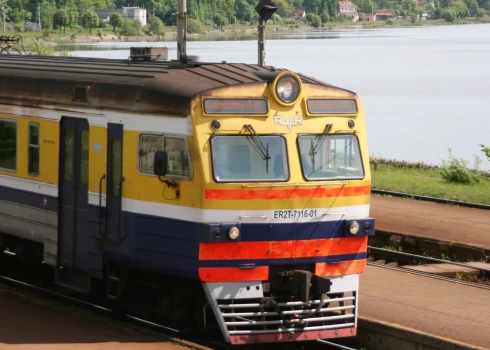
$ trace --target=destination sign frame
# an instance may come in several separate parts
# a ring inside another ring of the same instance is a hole
[[[358,113],[357,104],[355,99],[329,99],[313,98],[306,101],[308,112],[310,114],[337,114],[354,115]]]
[[[269,111],[268,99],[263,98],[208,98],[203,100],[203,110],[205,115],[221,115],[225,114],[234,115],[267,115]]]

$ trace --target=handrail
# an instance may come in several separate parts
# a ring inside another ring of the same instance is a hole
[[[121,232],[121,222],[122,204],[122,191],[123,183],[125,180],[124,176],[123,176],[119,184],[119,202],[118,221],[118,235],[121,241],[122,241],[125,239],[125,235],[122,235]]]
[[[102,216],[103,218],[102,212],[103,214],[102,205],[102,183],[105,178],[106,178],[106,174],[103,174],[99,181],[99,233],[101,236],[105,236],[106,235],[106,231],[107,225],[106,226],[107,221],[105,217],[104,224],[104,228],[102,231]]]

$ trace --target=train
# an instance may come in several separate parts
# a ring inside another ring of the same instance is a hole
[[[359,276],[366,267],[368,237],[374,235],[374,219],[369,216],[370,172],[363,104],[355,93],[292,71],[264,65],[240,63],[210,63],[189,59],[168,60],[163,49],[135,48],[128,60],[0,54],[0,251],[41,262],[53,269],[57,285],[79,293],[102,292],[105,299],[130,305],[143,303],[153,319],[167,321],[177,329],[214,328],[232,345],[333,339],[356,336],[359,302]]]

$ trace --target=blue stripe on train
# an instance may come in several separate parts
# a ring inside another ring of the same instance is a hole
[[[354,254],[350,254],[327,256],[285,259],[257,259],[235,260],[201,260],[199,263],[199,267],[234,267],[251,268],[255,266],[285,265],[292,264],[303,264],[326,263],[334,264],[346,261],[366,259],[367,255],[366,253],[356,253]]]
[[[14,203],[31,207],[44,210],[56,212],[58,209],[58,198],[33,192],[11,188],[10,187],[2,186],[0,183],[0,200]]]

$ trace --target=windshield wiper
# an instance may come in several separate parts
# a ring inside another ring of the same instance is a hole
[[[309,155],[311,156],[312,169],[315,170],[315,156],[319,150],[324,141],[330,132],[332,128],[333,124],[327,124],[322,134],[316,136],[314,142],[312,139],[311,141],[310,150],[308,154]]]
[[[247,136],[247,139],[262,158],[262,159],[266,161],[266,172],[268,175],[269,161],[271,158],[269,154],[269,145],[267,142],[267,146],[264,146],[259,137],[252,126],[253,125],[247,124],[245,124],[244,127],[252,136]]]

